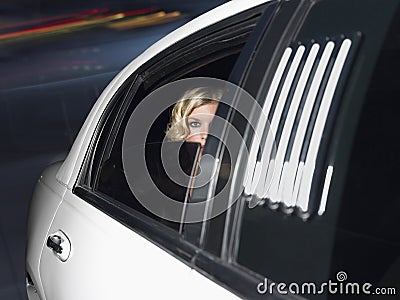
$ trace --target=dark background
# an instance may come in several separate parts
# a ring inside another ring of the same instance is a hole
[[[64,159],[92,105],[110,80],[126,65],[149,46],[176,28],[202,13],[224,2],[220,0],[172,1],[84,0],[80,1],[30,0],[0,1],[0,185],[0,300],[26,299],[25,286],[25,252],[26,220],[29,203],[35,183],[42,170],[52,162]],[[114,21],[105,21],[107,16],[123,12],[131,12],[137,10],[149,10],[145,14],[150,21],[150,25],[132,26],[124,25],[122,29],[116,29],[109,25],[131,21],[137,15],[133,15]],[[164,12],[166,16],[156,20],[151,14]],[[81,26],[75,26],[77,19],[86,23]]]

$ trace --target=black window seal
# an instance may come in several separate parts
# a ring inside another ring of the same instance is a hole
[[[273,288],[273,293],[267,293],[263,294],[258,292],[257,288],[259,284],[264,284],[266,278],[234,262],[228,262],[208,253],[202,250],[197,254],[194,267],[196,270],[211,280],[218,283],[238,296],[244,299],[254,299],[285,300],[298,300],[299,297],[289,293],[285,294],[278,292],[275,286]],[[268,280],[269,284],[273,281]]]
[[[100,161],[104,160],[105,155],[109,155],[110,152],[115,142],[115,138],[122,122],[122,118],[117,117],[120,115],[126,110],[129,103],[128,99],[131,95],[135,93],[136,89],[141,85],[142,81],[141,76],[135,75],[132,81],[128,81],[125,85],[128,86],[127,91],[122,97],[122,105],[118,106],[118,96],[112,100],[112,106],[109,111],[110,113],[104,116],[106,118],[101,122],[103,123],[99,131],[96,139],[94,139],[95,144],[91,154],[93,156],[87,161],[92,169],[95,156],[94,150],[98,148],[98,144],[100,141],[100,137],[104,129],[104,125],[105,125],[113,110],[116,109],[116,117],[113,121],[112,129],[107,136],[105,142],[105,146],[101,147]],[[89,170],[95,173],[89,184],[90,188],[95,188],[98,182],[100,168],[98,167],[93,170]],[[124,86],[121,86],[122,94],[124,90]]]

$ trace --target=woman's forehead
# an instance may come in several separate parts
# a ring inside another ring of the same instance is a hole
[[[200,114],[207,115],[214,115],[216,111],[218,104],[219,103],[207,103],[209,104],[202,105],[192,110],[192,111],[189,116],[198,115],[202,115]]]

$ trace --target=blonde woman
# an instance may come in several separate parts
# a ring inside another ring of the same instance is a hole
[[[222,91],[218,90],[212,90],[203,87],[199,87],[187,91],[179,101],[175,105],[172,111],[171,119],[168,125],[166,133],[167,138],[172,141],[179,141],[196,142],[201,144],[201,151],[202,153],[208,135],[209,127],[213,119],[218,106],[218,103],[222,96]]]
[[[199,159],[200,159],[202,153],[207,139],[209,128],[217,109],[219,101],[222,96],[222,91],[216,90],[211,90],[203,87],[199,87],[186,91],[182,98],[175,105],[172,111],[171,119],[168,125],[166,133],[167,138],[172,141],[180,141],[195,142],[200,144],[200,152]],[[191,198],[194,186],[194,179],[191,184],[189,195]],[[197,174],[199,166],[199,162],[198,160],[195,167],[194,174]]]

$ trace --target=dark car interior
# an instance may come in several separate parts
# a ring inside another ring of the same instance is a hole
[[[113,148],[108,159],[105,159],[101,166],[97,181],[97,190],[104,194],[113,198],[143,214],[159,221],[174,229],[179,230],[179,224],[174,222],[164,220],[153,214],[143,207],[140,202],[136,200],[130,189],[126,179],[121,158],[122,142],[124,131],[120,130],[116,136]],[[146,143],[146,161],[149,167],[149,171],[156,184],[164,194],[171,196],[182,203],[185,199],[188,184],[186,187],[178,186],[169,180],[165,180],[166,175],[160,159],[160,150],[162,142],[165,137],[165,133],[171,114],[172,106],[161,114],[152,125],[147,136]],[[217,56],[217,60],[209,62],[203,60],[197,63],[196,67],[192,66],[190,71],[179,78],[203,77],[204,76],[227,80],[237,58],[240,53],[236,53],[221,57],[221,53]],[[190,174],[195,161],[196,153],[198,145],[189,147],[186,145],[191,143],[184,143],[186,146],[181,148],[180,153],[180,158],[181,166],[185,173]],[[134,105],[131,104],[120,127],[125,128],[130,116],[134,109]],[[143,99],[146,94],[142,85],[135,94],[135,98]],[[151,190],[145,191],[144,189],[143,194],[151,195]],[[170,153],[177,146],[171,146]]]

